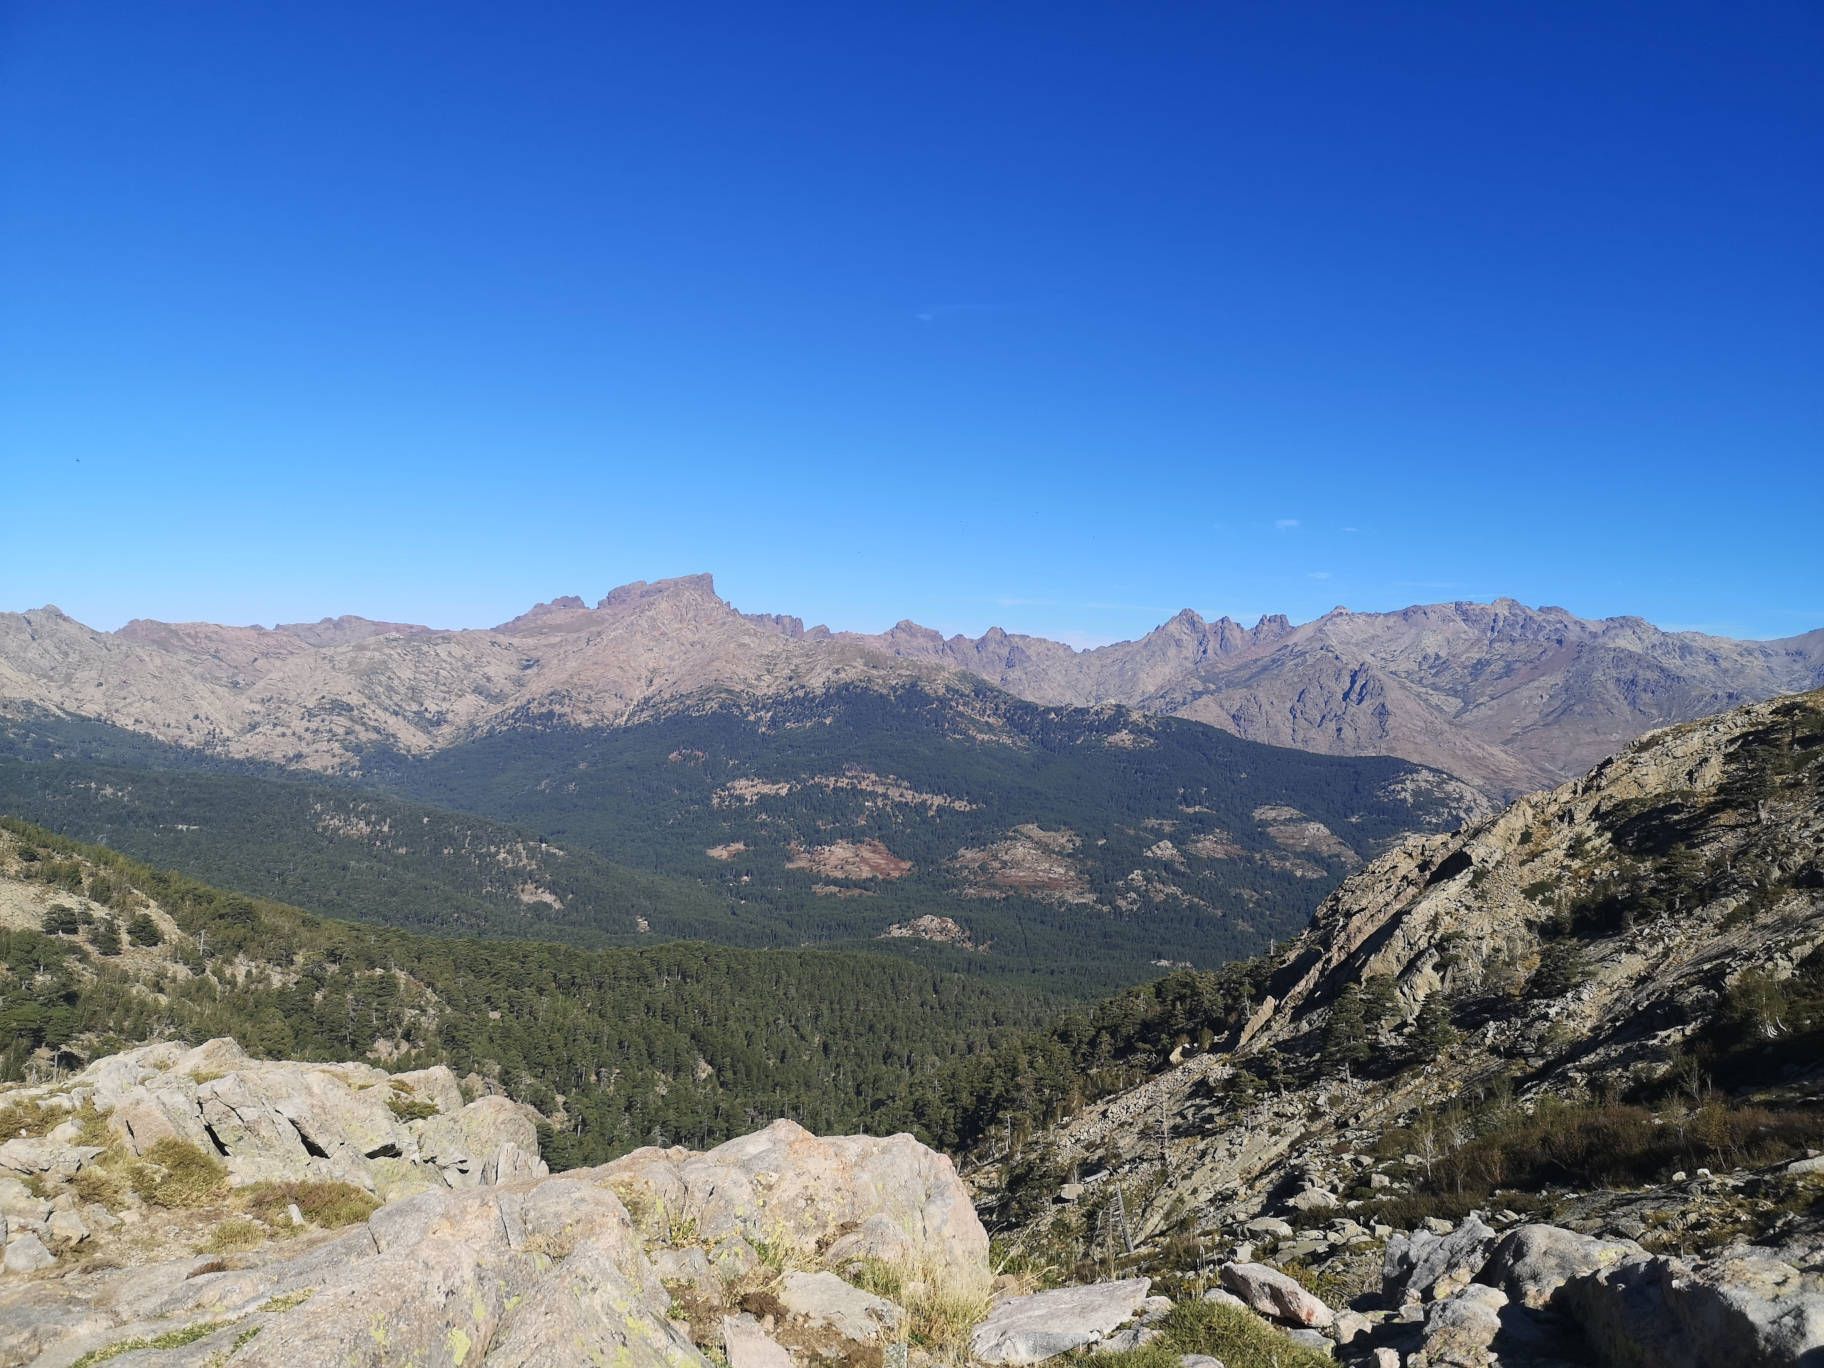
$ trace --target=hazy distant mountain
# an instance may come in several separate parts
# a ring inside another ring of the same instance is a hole
[[[1246,628],[1228,618],[1206,621],[1188,609],[1139,640],[1081,652],[1048,640],[992,631],[976,639],[947,638],[906,622],[879,636],[853,638],[901,658],[953,664],[1034,701],[1064,704],[1111,702],[1200,720],[1260,741],[1338,754],[1390,754],[1442,768],[1496,793],[1541,787],[1581,771],[1653,726],[1705,716],[1746,701],[1824,685],[1824,631],[1766,643],[1663,631],[1634,616],[1587,621],[1558,608],[1531,609],[1509,598],[1493,602],[1417,606],[1390,613],[1353,613],[1341,608],[1300,627],[1277,615]]]
[[[1111,703],[1207,722],[1250,739],[1334,754],[1389,754],[1447,770],[1493,793],[1535,788],[1581,770],[1645,730],[1756,699],[1824,684],[1824,631],[1763,643],[1663,631],[1635,617],[1585,621],[1557,608],[1530,609],[1512,600],[1420,606],[1393,613],[1333,612],[1299,627],[1276,615],[1249,627],[1185,610],[1141,639],[1087,651],[995,629],[978,638],[945,637],[907,621],[882,634],[833,633],[789,616],[741,613],[717,596],[707,574],[617,588],[590,608],[578,597],[557,598],[491,630],[448,631],[348,617],[272,629],[137,621],[114,633],[95,632],[52,608],[0,616],[0,700],[100,719],[184,745],[326,771],[356,770],[371,752],[424,755],[536,716],[592,727],[625,725],[706,693],[764,698],[839,685],[961,687],[965,671],[1032,702],[1076,706]]]

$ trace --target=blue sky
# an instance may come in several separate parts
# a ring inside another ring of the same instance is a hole
[[[1097,4],[735,5],[0,3],[0,608],[52,602],[101,627],[138,615],[268,622],[347,611],[452,625],[487,625],[548,596],[708,568],[736,604],[869,629],[903,616],[971,633],[994,623],[1089,642],[1135,635],[1182,606],[1245,617],[1499,595],[1741,634],[1783,635],[1824,624],[1824,253],[1824,11],[1814,4]]]

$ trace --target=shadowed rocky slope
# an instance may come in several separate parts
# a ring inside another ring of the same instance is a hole
[[[1501,815],[1453,836],[1417,838],[1353,875],[1320,907],[1311,930],[1254,975],[1251,1006],[1211,1021],[1216,1047],[1199,1054],[1193,1029],[1151,1043],[1155,1070],[1144,1082],[1070,1113],[1011,1156],[985,1146],[973,1176],[1035,1257],[1109,1259],[1154,1271],[1265,1257],[1356,1307],[1331,1327],[1351,1360],[1439,1364],[1578,1362],[1614,1364],[1812,1363],[1824,1348],[1824,939],[1824,693],[1758,704],[1647,736],[1582,779],[1519,801]]]

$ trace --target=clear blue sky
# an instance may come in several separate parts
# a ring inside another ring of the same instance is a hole
[[[735,603],[865,629],[908,615],[945,629],[1022,628],[1089,642],[1136,634],[1182,606],[1244,616],[1499,595],[1745,634],[1781,635],[1824,624],[1824,9],[1815,4],[748,4],[0,3],[0,607],[54,603],[102,627],[135,615],[267,622],[346,611],[463,626],[496,622],[541,597],[707,568]]]

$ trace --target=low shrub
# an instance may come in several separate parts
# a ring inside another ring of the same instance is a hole
[[[165,1138],[154,1143],[130,1169],[129,1180],[135,1193],[146,1203],[169,1208],[192,1208],[206,1206],[222,1198],[226,1190],[226,1171],[217,1160],[192,1144],[172,1138]]]
[[[198,1253],[221,1254],[237,1252],[259,1246],[271,1238],[271,1231],[260,1222],[237,1216],[224,1220],[216,1225],[209,1235],[197,1248]]]
[[[291,1226],[288,1208],[295,1204],[307,1222],[324,1229],[339,1228],[366,1220],[381,1205],[371,1194],[353,1184],[328,1180],[301,1180],[281,1182],[260,1182],[241,1189],[238,1198],[245,1211],[269,1226],[282,1229]]]
[[[1178,1368],[1182,1356],[1193,1354],[1217,1358],[1228,1368],[1333,1368],[1333,1358],[1297,1344],[1250,1310],[1198,1300],[1178,1303],[1160,1323],[1161,1336],[1142,1348],[1116,1353],[1097,1353],[1091,1361],[1098,1368]]]

